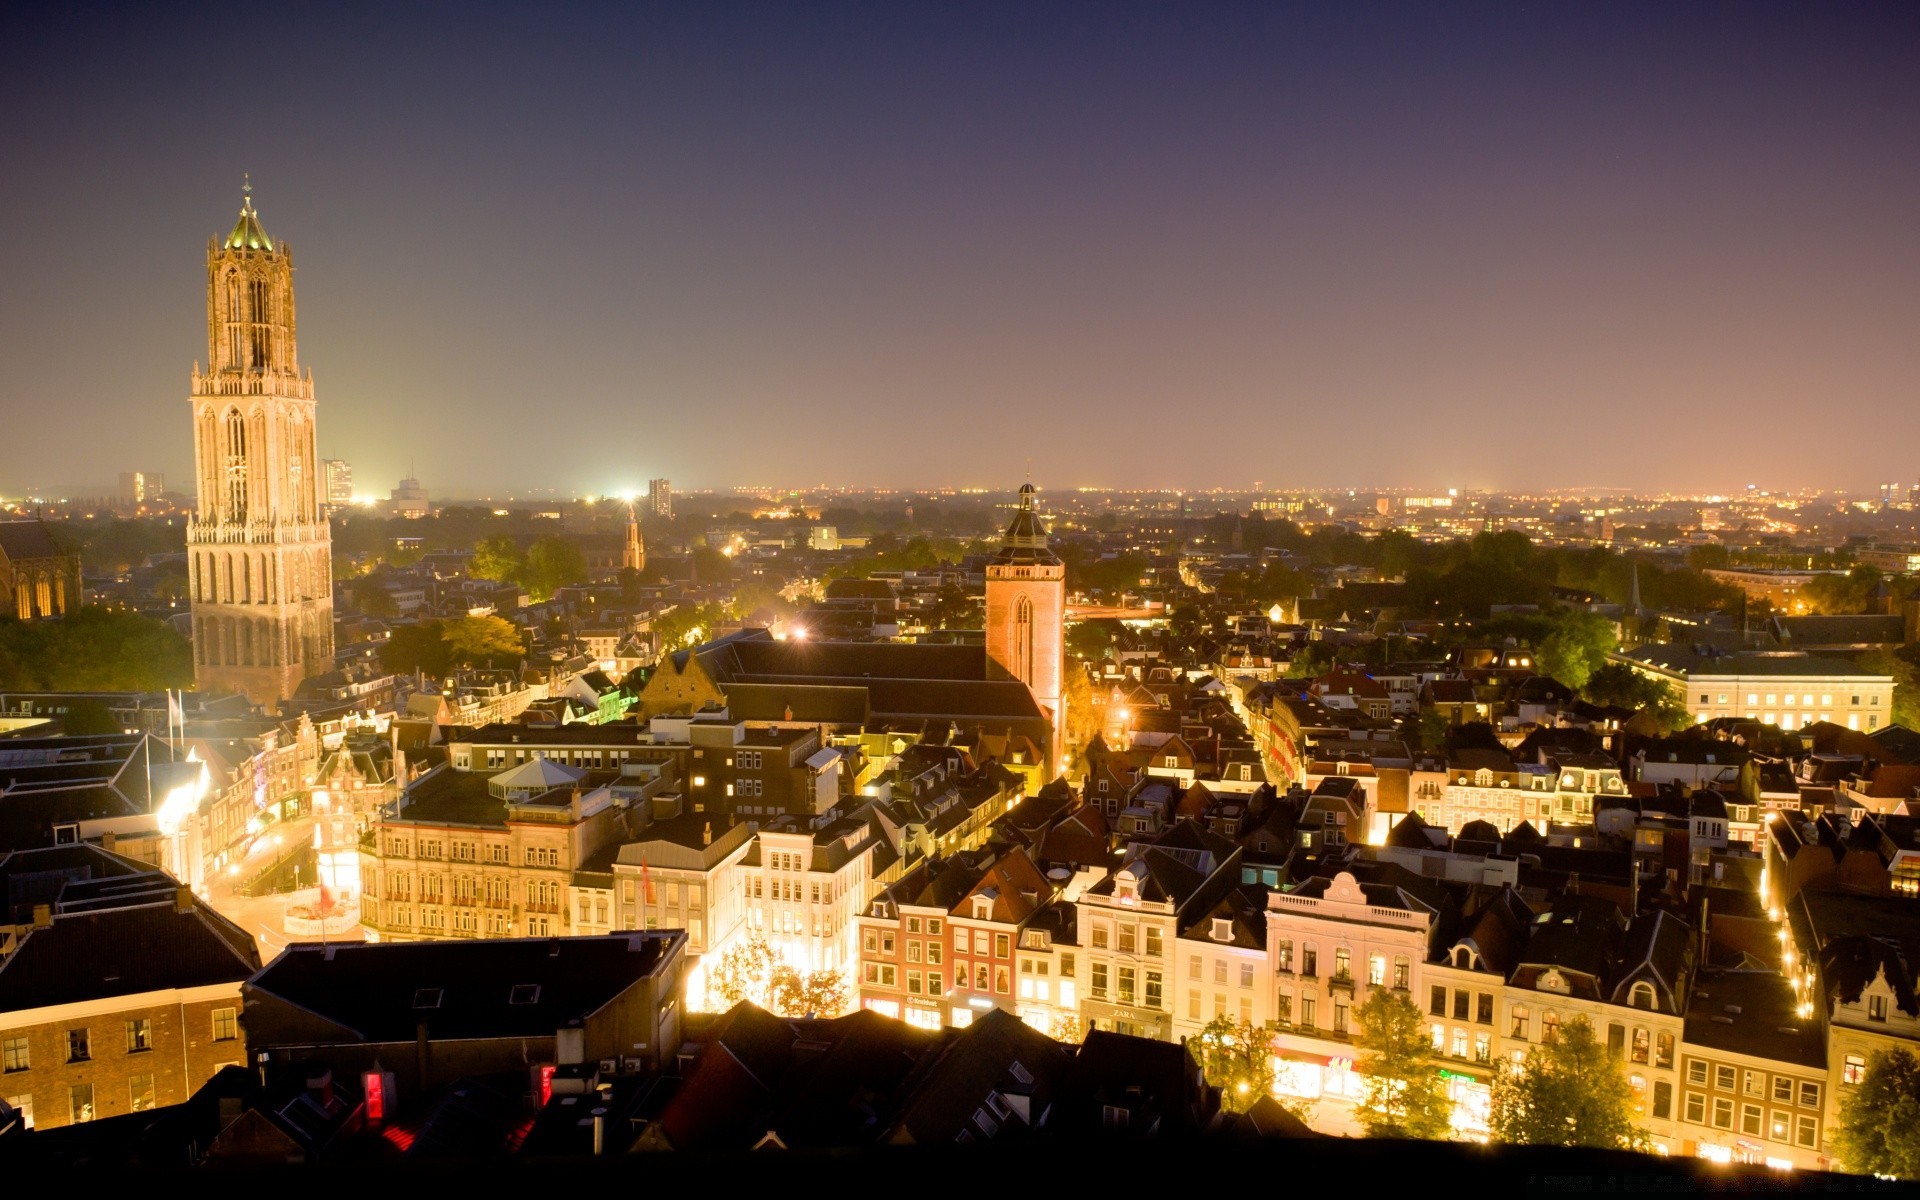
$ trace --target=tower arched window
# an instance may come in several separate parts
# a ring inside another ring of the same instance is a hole
[[[270,290],[267,281],[255,279],[249,282],[249,312],[251,347],[251,368],[256,371],[266,371],[272,362],[271,315]]]
[[[1033,606],[1029,597],[1023,594],[1016,599],[1011,632],[1012,643],[1010,649],[1012,672],[1021,682],[1031,685],[1033,681]]]
[[[240,286],[236,273],[229,271],[226,278],[226,307],[225,316],[228,346],[228,366],[236,370],[240,369],[242,360],[241,329],[243,319]]]
[[[236,409],[230,409],[225,420],[225,468],[226,520],[242,522],[247,516],[248,468],[248,432],[246,418]]]

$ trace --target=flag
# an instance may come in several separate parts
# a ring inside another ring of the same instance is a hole
[[[655,890],[650,875],[648,864],[643,861],[642,866],[642,888],[645,905],[651,906],[655,904]]]

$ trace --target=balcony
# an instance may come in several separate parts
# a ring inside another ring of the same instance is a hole
[[[1328,978],[1329,989],[1343,990],[1352,996],[1354,989],[1354,981],[1352,975],[1346,972],[1339,972]]]

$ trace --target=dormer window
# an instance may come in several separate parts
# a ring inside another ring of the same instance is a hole
[[[974,919],[983,921],[991,919],[992,902],[984,897],[976,897],[974,901],[973,910]]]
[[[1220,942],[1228,942],[1233,940],[1233,924],[1230,918],[1212,918],[1210,935],[1213,940]]]
[[[1644,981],[1637,981],[1630,990],[1629,1003],[1631,1007],[1653,1011],[1657,1009],[1657,1004],[1655,991],[1651,983]]]

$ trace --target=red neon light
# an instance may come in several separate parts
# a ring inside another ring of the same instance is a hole
[[[539,1067],[539,1096],[540,1104],[544,1106],[551,1098],[552,1092],[551,1084],[556,1070],[555,1065],[549,1064]]]
[[[380,1072],[369,1072],[364,1075],[366,1102],[366,1114],[369,1120],[382,1120],[384,1116],[384,1084]]]

